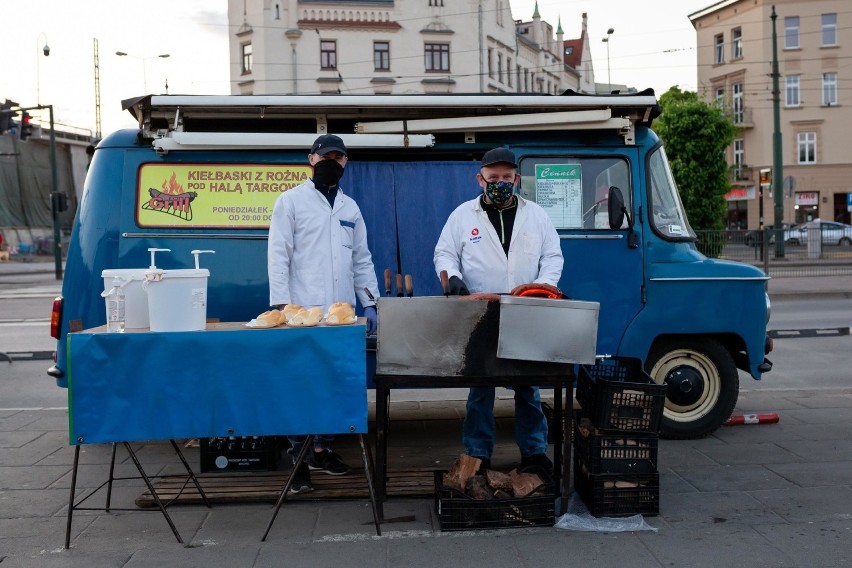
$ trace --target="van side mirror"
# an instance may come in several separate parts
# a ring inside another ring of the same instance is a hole
[[[621,191],[618,187],[610,186],[608,196],[608,209],[609,225],[612,230],[616,230],[620,229],[626,217],[628,224],[628,248],[638,248],[638,237],[634,229],[634,224],[624,204],[624,199]]]
[[[607,204],[608,202],[608,214],[609,226],[611,230],[616,230],[620,229],[623,223],[625,210],[623,196],[619,188],[613,186],[609,188]]]

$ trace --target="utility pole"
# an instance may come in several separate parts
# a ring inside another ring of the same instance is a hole
[[[56,162],[56,148],[53,105],[46,105],[49,110],[50,130],[50,147],[51,181],[51,205],[53,225],[54,243],[55,275],[55,280],[62,280],[63,269],[62,264],[62,252],[61,235],[59,223],[60,203],[60,197],[58,191],[57,169]],[[39,105],[40,109],[46,107]]]
[[[99,50],[97,38],[93,38],[94,69],[94,79],[95,101],[95,108],[96,130],[95,136],[98,141],[101,137],[101,106],[100,85],[99,62]]]
[[[771,13],[772,29],[772,84],[774,128],[773,135],[773,154],[772,187],[774,202],[775,257],[784,258],[784,241],[782,228],[783,218],[783,170],[782,137],[780,122],[780,94],[778,60],[776,23],[777,15],[773,4]]]

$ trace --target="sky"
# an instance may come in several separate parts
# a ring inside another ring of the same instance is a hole
[[[24,106],[53,105],[57,128],[96,134],[95,56],[94,41],[98,46],[102,134],[136,125],[128,112],[121,110],[121,101],[145,93],[162,93],[167,80],[170,94],[230,94],[227,0],[147,0],[141,3],[122,0],[2,0],[4,29],[0,37],[2,68],[0,75],[0,101],[9,98]],[[587,12],[589,37],[597,83],[607,82],[607,63],[612,82],[640,88],[653,87],[659,96],[675,84],[686,90],[696,90],[696,36],[687,15],[714,4],[716,0],[538,0],[540,17],[556,27],[560,17],[566,40],[580,36],[581,14]],[[536,0],[510,0],[514,20],[531,20]],[[607,44],[601,41],[609,27],[613,28],[607,62]],[[42,51],[45,44],[50,47],[50,56],[44,57]],[[124,57],[116,56],[117,50],[129,54]]]

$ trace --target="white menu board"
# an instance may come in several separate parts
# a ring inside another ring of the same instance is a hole
[[[536,193],[536,203],[546,211],[554,225],[558,229],[581,228],[583,223],[582,218],[582,177],[580,164],[536,164],[535,169]]]

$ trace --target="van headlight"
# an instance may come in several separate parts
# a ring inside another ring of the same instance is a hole
[[[770,319],[771,311],[771,302],[768,293],[765,293],[766,311],[766,323],[768,324]]]

